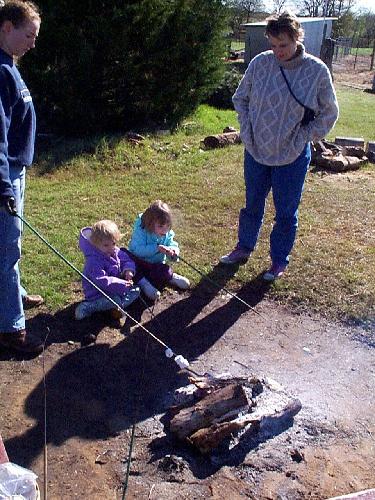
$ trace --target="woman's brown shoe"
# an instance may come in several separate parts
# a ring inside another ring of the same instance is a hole
[[[38,307],[44,303],[44,298],[40,295],[26,295],[22,297],[23,305],[25,309],[29,309],[31,308]]]
[[[13,349],[17,351],[23,352],[34,353],[41,353],[43,350],[43,342],[32,334],[29,334],[24,330],[14,332],[6,333],[0,333],[0,346]]]

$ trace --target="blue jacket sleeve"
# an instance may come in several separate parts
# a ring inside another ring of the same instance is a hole
[[[158,243],[156,239],[148,238],[147,231],[142,228],[136,222],[132,235],[131,240],[129,244],[129,250],[137,256],[137,257],[146,259],[154,256],[159,253],[158,250]]]
[[[173,230],[170,230],[167,234],[165,238],[165,242],[163,244],[168,247],[174,250],[177,256],[178,254],[179,256],[180,251],[178,243],[174,239],[175,234]],[[168,259],[170,258],[168,257],[167,257]]]
[[[11,111],[10,94],[11,92],[9,78],[6,74],[4,68],[0,68],[0,197],[14,196],[9,174],[8,151],[8,142],[7,137],[10,124]]]

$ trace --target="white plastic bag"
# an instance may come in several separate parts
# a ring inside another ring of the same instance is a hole
[[[40,498],[36,481],[37,475],[31,471],[10,462],[0,464],[0,500],[37,500]]]

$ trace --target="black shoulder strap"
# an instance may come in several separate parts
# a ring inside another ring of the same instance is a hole
[[[306,107],[295,95],[292,90],[284,72],[283,68],[280,65],[280,69],[284,79],[291,94],[298,104],[299,104],[303,107],[306,108]]]

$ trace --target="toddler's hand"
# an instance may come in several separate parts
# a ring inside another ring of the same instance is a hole
[[[158,245],[158,251],[161,253],[168,255],[169,249],[167,246],[163,245]]]
[[[130,280],[131,282],[134,275],[134,273],[130,270],[125,270],[122,275],[125,280]]]
[[[159,245],[158,248],[159,252],[163,253],[172,258],[176,256],[176,254],[175,250],[167,246],[163,245]]]

